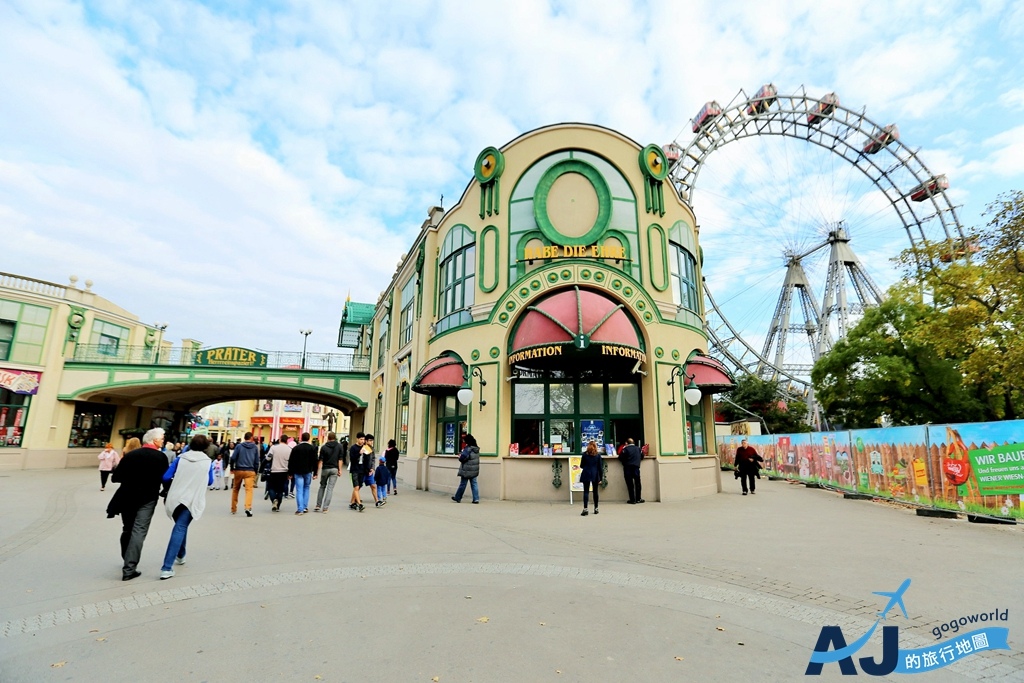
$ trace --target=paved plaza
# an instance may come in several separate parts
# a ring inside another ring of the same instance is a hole
[[[209,492],[207,512],[189,531],[187,563],[168,581],[156,579],[172,524],[160,507],[145,545],[139,579],[122,583],[118,547],[120,520],[104,518],[113,486],[101,494],[95,470],[0,472],[0,682],[54,681],[695,681],[800,681],[822,625],[841,625],[849,643],[867,630],[886,600],[872,591],[894,591],[908,576],[913,581],[905,596],[909,622],[894,608],[887,623],[900,626],[901,649],[934,644],[931,628],[964,615],[1008,609],[1011,651],[985,652],[918,679],[926,681],[1024,681],[1024,528],[919,517],[903,509],[782,482],[763,480],[756,496],[740,496],[736,482],[724,475],[725,493],[689,502],[632,506],[606,499],[598,516],[580,517],[580,505],[500,502],[455,505],[447,495],[404,488],[383,508],[350,513],[344,489],[328,514],[294,515],[294,503],[273,515],[259,490],[253,519],[229,514],[229,491]],[[819,680],[840,680],[837,666],[828,664]],[[858,655],[882,656],[877,642]]]

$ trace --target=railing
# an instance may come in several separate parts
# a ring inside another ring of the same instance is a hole
[[[19,290],[56,298],[65,298],[66,294],[66,286],[12,274],[0,272],[0,287]]]
[[[92,363],[142,365],[188,366],[223,368],[246,368],[251,366],[199,365],[196,361],[196,351],[190,348],[175,348],[158,350],[154,347],[95,345],[78,344],[72,358],[66,359],[67,363]],[[261,351],[267,358],[267,364],[252,369],[303,369],[311,371],[354,372],[368,372],[370,368],[370,356],[338,353],[306,353],[303,363],[303,352]]]

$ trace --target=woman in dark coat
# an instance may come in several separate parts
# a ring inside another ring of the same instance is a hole
[[[461,502],[467,483],[471,484],[472,495],[474,504],[479,503],[479,491],[477,481],[480,466],[479,451],[475,438],[470,434],[466,434],[464,438],[465,446],[459,457],[461,463],[458,474],[461,480],[455,495],[451,499],[457,503]]]
[[[588,516],[588,501],[590,489],[593,486],[594,510],[595,515],[599,513],[598,506],[599,501],[598,492],[598,485],[601,480],[602,472],[600,451],[595,441],[590,441],[581,459],[581,474],[580,481],[584,486],[583,500],[584,506],[581,516]]]
[[[741,445],[737,450],[734,464],[738,477],[741,481],[742,489],[742,495],[747,495],[749,481],[749,493],[755,494],[755,481],[761,468],[760,464],[764,460],[756,451],[756,450],[748,445],[748,440],[744,438],[741,443]]]

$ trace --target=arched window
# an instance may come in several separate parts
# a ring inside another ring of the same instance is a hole
[[[476,264],[475,251],[475,234],[465,226],[457,225],[452,228],[445,237],[439,256],[438,293],[438,319],[436,331],[441,332],[472,321],[469,309],[475,302],[475,269]]]

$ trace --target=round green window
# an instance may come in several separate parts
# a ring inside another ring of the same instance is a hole
[[[596,168],[580,160],[571,159],[561,161],[551,166],[539,180],[534,199],[534,214],[536,222],[542,232],[552,243],[569,246],[584,246],[596,243],[608,227],[611,216],[611,194],[607,183]],[[551,219],[548,206],[549,194],[557,179],[568,174],[579,174],[588,181],[596,196],[597,206],[597,215],[593,225],[582,234],[576,236],[561,234]]]

